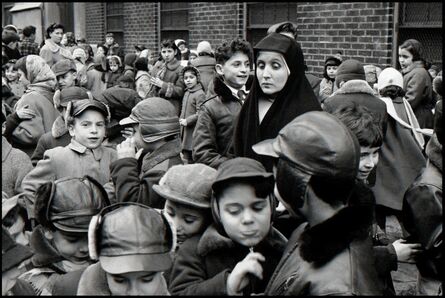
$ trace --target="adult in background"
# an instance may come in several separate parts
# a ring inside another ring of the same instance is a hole
[[[38,43],[35,42],[36,32],[36,27],[35,27],[31,25],[30,26],[26,26],[23,30],[23,39],[19,45],[19,49],[20,53],[24,56],[29,55],[39,55],[39,47]]]
[[[50,67],[57,62],[64,59],[73,59],[70,51],[64,47],[61,43],[62,37],[63,37],[64,27],[62,24],[53,23],[47,28],[46,33],[46,39],[43,46],[40,50],[40,55]]]
[[[256,71],[253,85],[240,112],[235,129],[234,140],[235,155],[252,158],[261,162],[268,171],[272,171],[272,158],[260,156],[254,153],[251,146],[259,141],[276,137],[282,128],[296,117],[306,112],[321,110],[318,100],[305,76],[304,69],[304,60],[301,48],[293,39],[277,33],[271,33],[264,38],[254,47],[254,51]]]
[[[216,65],[216,61],[212,53],[211,44],[207,41],[201,41],[197,47],[197,51],[198,57],[191,61],[190,64],[198,69],[200,73],[201,77],[201,83],[203,86],[204,92],[208,93],[209,85],[213,80],[216,74],[215,65]]]
[[[177,39],[176,38],[175,43],[179,50],[181,54],[181,59],[179,60],[188,60],[189,58],[190,53],[190,49],[186,47],[186,43],[185,40],[181,39]]]
[[[12,31],[4,30],[2,33],[2,55],[8,56],[8,60],[15,59],[20,59],[22,56],[18,49],[19,35],[16,33]]]
[[[107,48],[107,56],[111,56],[116,55],[120,57],[122,62],[124,58],[120,45],[115,41],[113,33],[107,33],[105,37],[105,43],[102,45]]]
[[[401,66],[401,71],[403,75],[404,83],[405,96],[412,108],[421,128],[433,128],[433,115],[431,110],[434,108],[432,93],[432,86],[431,79],[427,70],[423,66],[422,59],[423,51],[423,47],[421,43],[414,39],[408,39],[399,46],[398,55],[399,53],[399,62]]]

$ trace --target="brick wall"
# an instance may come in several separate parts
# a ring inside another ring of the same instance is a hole
[[[383,66],[391,65],[391,54],[393,15],[393,8],[392,3],[382,2],[329,3],[311,2],[298,2],[298,40],[302,46],[309,72],[320,74],[323,72],[324,61],[326,57],[339,51],[343,53],[344,59],[356,59],[362,62],[376,64]]]
[[[156,51],[158,48],[159,39],[157,31],[157,9],[159,4],[154,2],[126,2],[124,5],[124,37],[125,53],[134,52],[134,45],[141,44]]]
[[[86,3],[85,7],[86,23],[86,37],[87,41],[91,44],[98,44],[104,41],[105,22],[104,15],[104,8],[103,3],[97,2],[89,2],[91,3]]]
[[[238,36],[242,37],[242,3],[234,2],[190,2],[189,19],[189,44],[191,48],[195,48],[200,41],[205,40],[209,41],[213,48],[217,47],[220,44],[227,39],[231,39]]]

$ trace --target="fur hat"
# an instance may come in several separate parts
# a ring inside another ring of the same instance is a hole
[[[388,86],[392,85],[397,86],[403,89],[403,75],[398,71],[394,68],[390,67],[388,67],[381,72],[378,78],[378,89],[379,91]]]
[[[325,66],[339,66],[342,62],[343,58],[342,60],[341,52],[339,52],[334,55],[330,56],[327,57],[325,61]]]
[[[210,55],[212,54],[212,51],[210,43],[207,41],[202,41],[198,43],[197,50],[198,56],[201,53],[206,53]]]
[[[53,65],[52,65],[51,69],[57,77],[58,76],[66,74],[69,71],[77,71],[76,65],[75,65],[74,61],[73,61],[69,59],[64,59],[57,62]]]
[[[72,87],[65,88],[61,90],[56,90],[53,97],[53,101],[57,106],[61,106],[66,107],[70,101],[88,99],[92,99],[91,94],[85,89],[80,87],[74,86]]]
[[[12,42],[19,41],[20,39],[18,34],[14,32],[5,30],[2,33],[2,42],[7,45]]]
[[[337,70],[337,72],[335,80],[337,87],[339,87],[340,82],[344,81],[355,80],[362,80],[366,81],[365,71],[364,70],[363,65],[360,61],[353,59],[349,59],[341,63]]]

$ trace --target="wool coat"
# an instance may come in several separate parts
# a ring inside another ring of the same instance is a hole
[[[197,58],[190,62],[190,64],[198,69],[200,73],[201,78],[201,82],[205,93],[208,91],[210,82],[212,82],[213,81],[216,74],[216,72],[215,68],[216,62],[215,58],[208,56],[198,56]]]
[[[421,128],[433,128],[433,115],[431,110],[435,107],[434,106],[432,91],[432,83],[428,72],[420,63],[420,61],[416,61],[406,69],[402,70],[404,84],[405,96],[412,108],[416,116]]]
[[[320,83],[319,93],[317,94],[321,103],[322,103],[338,89],[335,83],[335,80],[329,80],[325,78],[323,78]]]
[[[40,50],[39,55],[39,56],[43,58],[50,67],[59,61],[63,60],[64,59],[68,59],[72,60],[73,58],[70,50],[66,48],[63,46],[55,44],[51,39],[46,39],[44,44]]]
[[[151,71],[150,70],[150,75],[154,77],[158,77],[164,82],[160,88],[154,85],[149,94],[149,97],[160,97],[170,101],[175,107],[179,117],[181,110],[182,98],[183,98],[185,86],[183,79],[182,72],[183,67],[178,60],[175,59],[169,63],[165,65],[165,62],[161,61],[156,62]],[[165,73],[162,69],[166,66]],[[160,75],[163,71],[164,74],[160,76]]]
[[[170,277],[170,285],[169,289],[172,295],[202,295],[206,296],[221,295],[227,295],[227,280],[228,276],[238,262],[242,261],[249,252],[249,248],[241,245],[218,232],[213,224],[206,229],[202,235],[197,235],[188,239],[180,246],[175,259]],[[263,273],[263,281],[253,277],[250,286],[246,286],[244,294],[262,293],[285,248],[287,241],[283,235],[273,228],[264,240],[254,247],[254,251],[260,253],[266,258],[266,262],[262,263]]]
[[[152,188],[154,184],[158,184],[160,180],[167,170],[174,165],[183,164],[180,157],[181,147],[179,138],[175,138],[150,153],[145,152],[140,156],[138,160],[134,158],[123,158],[115,161],[110,165],[111,176],[115,189],[115,197],[118,202],[136,202],[144,204],[153,208],[158,208],[162,209],[164,207],[165,199],[158,195]]]
[[[182,104],[182,108],[181,112],[180,119],[186,119],[187,123],[187,127],[181,126],[182,149],[192,151],[193,147],[192,145],[193,137],[193,133],[198,117],[198,112],[201,105],[205,100],[205,94],[201,84],[199,83],[191,89],[187,89],[184,95]]]
[[[242,101],[233,95],[231,91],[217,75],[214,80],[214,89],[212,90],[215,94],[206,99],[199,109],[198,117],[193,136],[192,146],[193,150],[193,160],[198,163],[202,163],[217,169],[219,165],[230,158],[234,157],[233,148],[233,133],[235,125],[235,121],[242,107]]]
[[[31,161],[28,155],[21,151],[12,147],[10,143],[2,135],[2,190],[10,197],[11,197],[22,192],[21,184],[23,179],[33,168]]]
[[[105,89],[106,91],[106,84],[102,79],[103,72],[98,69],[99,68],[101,69],[101,67],[96,67],[94,64],[90,64],[87,68],[86,74],[87,76],[87,80],[86,89],[90,90],[94,98],[98,98]]]
[[[23,180],[22,185],[27,206],[29,217],[34,218],[34,211],[35,193],[40,185],[45,182],[55,180],[66,177],[82,177],[87,174],[95,179],[100,183],[104,184],[110,180],[110,173],[109,168],[111,163],[117,159],[117,154],[115,150],[111,148],[102,145],[95,149],[88,149],[77,141],[72,139],[70,144],[64,147],[58,147],[45,151],[43,159],[38,162],[36,166]]]

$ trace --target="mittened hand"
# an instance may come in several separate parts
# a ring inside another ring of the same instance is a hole
[[[116,147],[118,158],[118,159],[127,158],[136,158],[136,149],[133,138],[129,138],[125,140],[122,143],[117,145]]]
[[[251,252],[241,261],[237,263],[237,264],[229,275],[227,281],[227,295],[241,295],[243,290],[249,283],[249,273],[259,278],[259,279],[263,279],[263,269],[260,263],[265,261],[265,258],[261,253]]]

